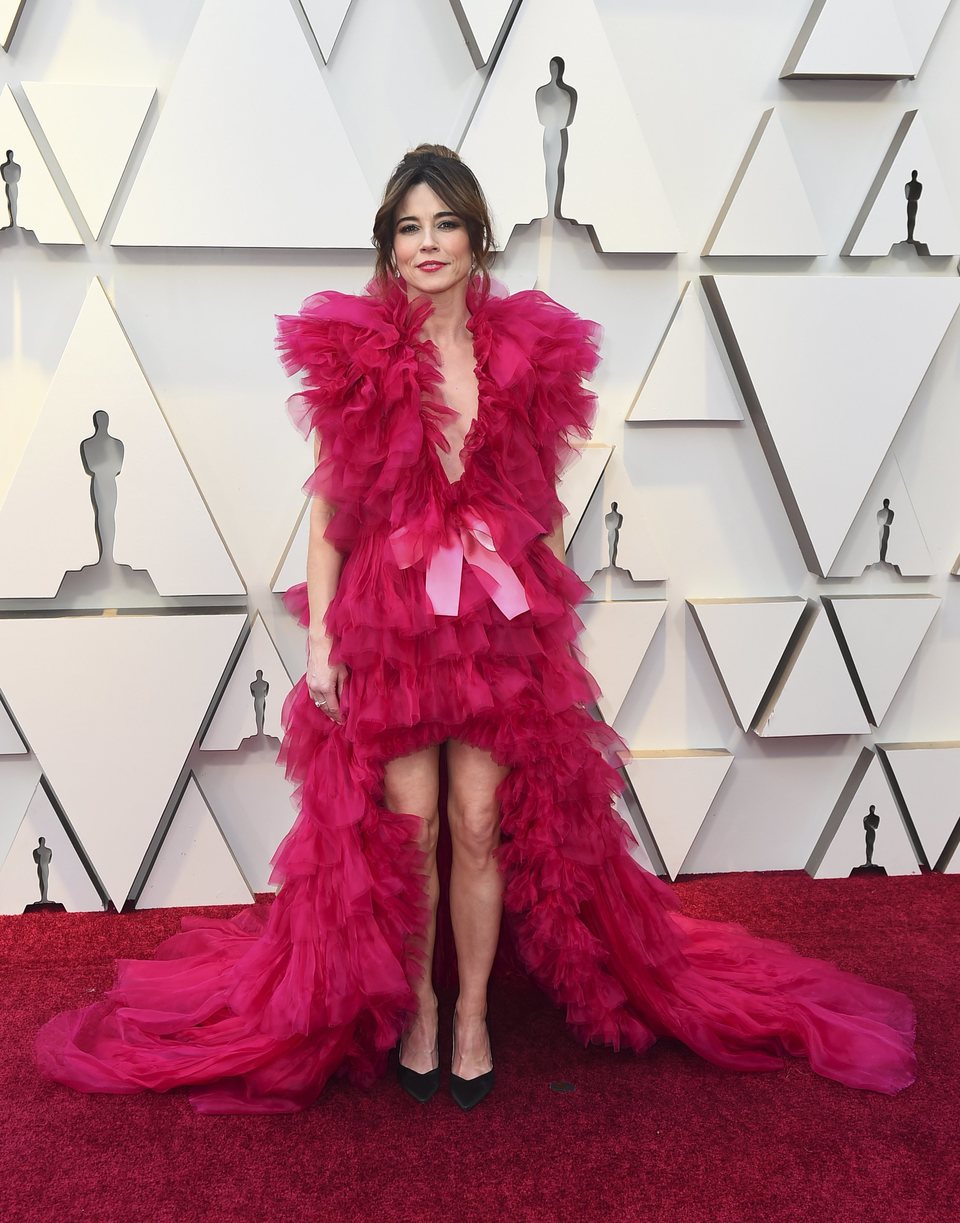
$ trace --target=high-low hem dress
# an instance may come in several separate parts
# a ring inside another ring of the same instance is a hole
[[[285,1113],[313,1105],[332,1075],[367,1088],[378,1078],[417,1004],[411,982],[428,969],[419,950],[427,919],[426,856],[418,847],[419,818],[384,806],[384,769],[388,760],[453,736],[482,748],[509,770],[498,787],[504,919],[523,970],[560,1008],[578,1040],[643,1053],[661,1036],[674,1037],[715,1065],[741,1071],[776,1071],[790,1055],[806,1057],[813,1071],[852,1087],[894,1095],[915,1080],[915,1010],[909,997],[730,923],[687,917],[673,888],[636,862],[632,835],[614,807],[627,744],[590,711],[600,691],[576,642],[583,625],[574,608],[590,591],[542,539],[563,511],[555,483],[595,420],[596,398],[581,382],[598,364],[601,329],[535,289],[509,295],[502,284],[474,279],[467,295],[480,404],[461,451],[462,476],[451,483],[438,454],[450,448],[441,426],[456,414],[439,399],[439,352],[419,334],[433,304],[372,280],[361,294],[315,292],[295,315],[278,315],[277,347],[287,372],[303,371],[302,390],[287,400],[292,419],[304,434],[320,433],[320,460],[304,488],[336,505],[325,535],[345,556],[337,588],[324,619],[336,662],[347,664],[341,724],[315,707],[302,677],[285,700],[279,761],[295,784],[297,819],[271,859],[276,896],[225,919],[190,914],[147,960],[118,959],[114,986],[97,1002],[50,1018],[36,1037],[40,1073],[80,1091],[120,1093],[188,1087],[192,1107],[206,1113]],[[310,620],[305,582],[285,594],[286,607],[306,626]]]

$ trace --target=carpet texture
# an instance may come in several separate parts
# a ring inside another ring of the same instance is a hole
[[[447,1095],[454,988],[440,986],[442,1090],[427,1106],[412,1101],[396,1086],[395,1068],[367,1094],[333,1080],[316,1106],[301,1115],[259,1118],[196,1115],[182,1091],[121,1097],[79,1094],[38,1078],[31,1059],[32,1035],[53,1012],[88,1002],[111,984],[114,957],[148,957],[158,941],[177,930],[181,909],[122,914],[37,914],[0,918],[0,972],[5,1004],[0,1032],[0,1220],[10,1223],[143,1220],[155,1223],[312,1220],[473,1221],[651,1220],[660,1223],[833,1223],[913,1223],[960,1218],[960,984],[960,877],[926,873],[918,877],[813,881],[803,871],[686,876],[676,886],[689,915],[731,921],[910,995],[918,1009],[918,1081],[894,1098],[853,1090],[818,1077],[794,1058],[782,1072],[742,1074],[716,1069],[675,1041],[663,1039],[644,1057],[574,1043],[559,1012],[525,979],[505,971],[491,980],[489,1021],[497,1075],[495,1091],[472,1112],[463,1113]],[[206,910],[229,916],[233,907]]]

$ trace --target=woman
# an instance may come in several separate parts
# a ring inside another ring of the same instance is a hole
[[[364,295],[318,292],[278,323],[278,348],[287,371],[305,370],[303,390],[288,401],[293,420],[316,444],[307,582],[288,591],[286,605],[308,628],[308,670],[286,699],[280,760],[296,783],[300,814],[272,860],[279,890],[271,905],[246,907],[230,920],[190,916],[150,961],[118,961],[116,986],[99,1003],[51,1019],[36,1040],[42,1072],[80,1090],[122,1092],[190,1085],[193,1107],[206,1112],[288,1112],[309,1106],[334,1072],[364,1086],[381,1074],[398,1039],[400,1083],[421,1101],[432,1097],[439,1077],[436,1002],[431,979],[437,893],[438,758],[443,744],[449,776],[450,904],[459,971],[451,1091],[463,1109],[474,1106],[493,1086],[492,1054],[485,1022],[487,985],[503,913],[524,970],[556,1001],[579,1039],[644,1051],[661,1035],[674,1036],[717,1065],[755,1071],[783,1067],[785,1054],[806,1055],[815,1071],[856,1087],[894,1094],[915,1079],[915,1015],[910,999],[738,926],[684,916],[674,889],[633,861],[627,828],[613,807],[624,743],[587,711],[599,692],[574,641],[582,625],[573,609],[588,589],[564,564],[557,476],[571,455],[570,436],[588,437],[597,404],[581,380],[597,366],[599,329],[535,290],[509,295],[489,278],[490,224],[482,193],[469,169],[448,148],[426,145],[405,156],[392,176],[374,226],[377,267]]]

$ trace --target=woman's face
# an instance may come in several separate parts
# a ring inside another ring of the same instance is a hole
[[[431,294],[443,293],[468,279],[472,262],[472,252],[468,233],[463,219],[451,210],[427,184],[421,183],[411,188],[399,203],[394,224],[393,255],[397,269],[410,290]]]

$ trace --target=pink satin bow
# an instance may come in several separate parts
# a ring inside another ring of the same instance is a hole
[[[478,578],[494,602],[509,620],[529,608],[524,588],[514,570],[497,552],[488,523],[469,509],[461,506],[459,525],[449,524],[447,538],[428,560],[426,571],[426,592],[436,615],[454,616],[458,615],[463,560],[476,569]],[[407,568],[423,556],[423,534],[403,525],[394,530],[389,537],[399,568]]]

